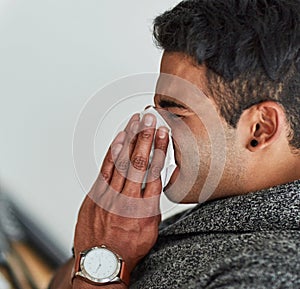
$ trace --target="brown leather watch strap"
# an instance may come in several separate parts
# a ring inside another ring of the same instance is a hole
[[[130,279],[130,275],[127,269],[127,267],[124,261],[122,261],[121,269],[120,271],[120,275],[119,277],[122,281],[123,283],[124,281],[125,285],[129,286]]]
[[[80,262],[82,255],[82,253],[78,254],[80,255],[77,255],[76,259],[75,257],[74,270],[75,272],[74,273],[78,272],[80,269]]]
[[[76,276],[76,274],[75,276],[76,272],[79,272],[80,268],[81,252],[78,256],[77,254],[77,258],[76,256],[75,259],[73,267],[71,272],[71,276],[70,280],[71,282],[71,286],[73,283],[73,281]]]

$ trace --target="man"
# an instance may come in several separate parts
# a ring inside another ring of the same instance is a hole
[[[154,35],[158,43],[164,50],[161,66],[161,75],[172,75],[174,80],[160,80],[158,84],[162,92],[156,94],[154,100],[155,106],[171,127],[175,150],[175,158],[178,166],[165,190],[170,199],[187,203],[202,202],[196,208],[162,224],[159,231],[158,198],[162,185],[158,174],[164,163],[164,157],[168,144],[168,130],[164,127],[155,130],[156,119],[152,114],[146,114],[140,123],[138,115],[132,117],[125,130],[119,134],[113,142],[103,163],[99,177],[81,207],[75,232],[74,249],[74,258],[58,271],[53,280],[51,288],[111,288],[300,288],[300,58],[300,2],[296,0],[186,0],[154,20]],[[226,158],[220,159],[219,164],[225,163],[221,176],[213,191],[203,190],[212,165],[212,147],[222,140],[218,133],[210,135],[203,119],[213,117],[210,110],[202,109],[206,102],[199,94],[183,89],[180,83],[174,79],[182,79],[203,92],[221,119],[221,130],[226,142],[220,149],[220,156],[223,150]],[[117,269],[118,282],[111,282],[112,278],[100,279],[114,266],[109,257],[117,254],[122,258]],[[153,140],[156,149],[151,162],[145,189],[141,186],[148,164]],[[196,176],[190,189],[185,193],[186,186],[192,175]],[[141,218],[133,217],[144,210],[150,213]],[[89,271],[95,278],[87,277]],[[126,158],[129,152],[131,163]],[[175,98],[170,91],[177,92]],[[198,154],[201,161],[195,161]]]

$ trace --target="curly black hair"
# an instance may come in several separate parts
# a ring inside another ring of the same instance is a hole
[[[180,52],[191,56],[199,65],[205,64],[207,68],[207,77],[210,92],[217,103],[221,114],[232,128],[236,126],[242,112],[253,105],[268,100],[278,101],[284,108],[291,128],[289,133],[290,143],[292,147],[300,149],[300,0],[187,0],[181,2],[172,9],[157,17],[154,21],[154,37],[158,46],[168,52]]]

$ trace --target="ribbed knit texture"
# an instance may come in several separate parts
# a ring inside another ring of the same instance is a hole
[[[165,222],[162,225],[157,243],[132,274],[130,289],[153,289],[232,288],[253,288],[257,289],[262,288],[300,288],[300,180],[288,184],[253,193],[209,202],[199,205],[190,211]]]

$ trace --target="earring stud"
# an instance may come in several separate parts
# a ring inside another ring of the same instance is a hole
[[[252,140],[251,143],[250,143],[252,147],[257,147],[259,143],[258,142],[257,140]]]

